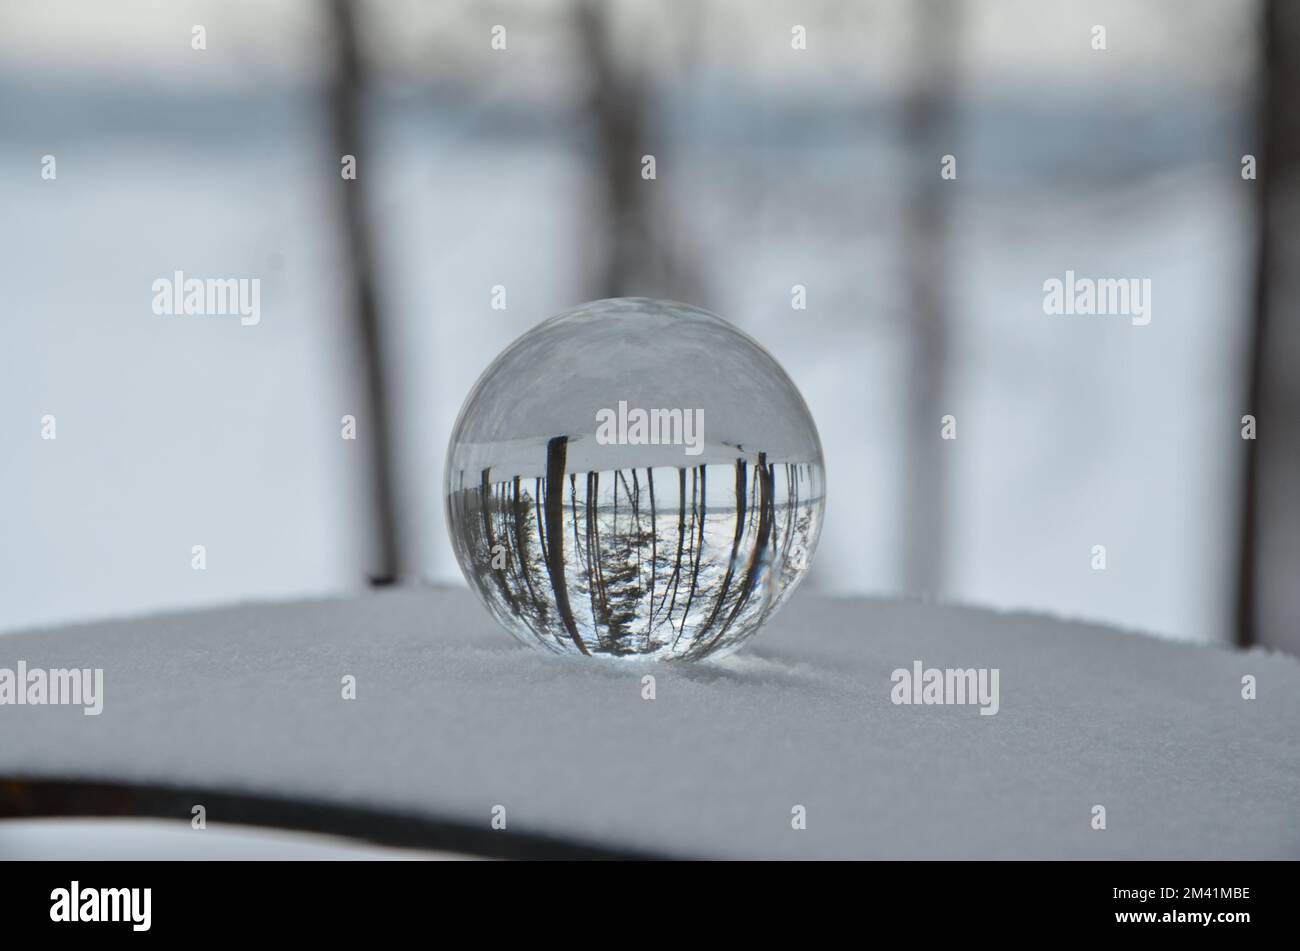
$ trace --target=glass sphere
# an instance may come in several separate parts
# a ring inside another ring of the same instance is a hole
[[[474,385],[452,431],[444,479],[449,532],[463,574],[497,620],[521,641],[556,653],[621,658],[693,660],[732,652],[774,614],[807,570],[818,539],[824,510],[824,469],[820,440],[807,406],[787,374],[760,345],[717,316],[689,305],[641,298],[594,301],[537,325],[498,356]]]

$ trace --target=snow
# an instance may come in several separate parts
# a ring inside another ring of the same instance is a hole
[[[75,707],[0,706],[0,775],[152,783],[364,806],[489,828],[493,806],[506,806],[507,830],[611,847],[682,856],[862,857],[1300,858],[1300,661],[1285,655],[1197,647],[1049,617],[910,602],[822,598],[804,591],[747,649],[723,661],[692,666],[606,664],[546,657],[510,640],[463,589],[402,589],[348,599],[257,605],[15,633],[0,637],[0,667],[103,667],[104,712],[89,718]],[[890,703],[891,672],[920,660],[925,666],[999,668],[1000,712],[982,717],[977,706],[903,706]],[[1241,679],[1256,676],[1258,699],[1241,699]],[[355,675],[357,699],[342,700],[340,681]],[[807,829],[790,828],[795,805],[806,807]],[[1096,804],[1106,808],[1106,830],[1090,828]],[[655,676],[655,700],[641,699],[646,673]]]

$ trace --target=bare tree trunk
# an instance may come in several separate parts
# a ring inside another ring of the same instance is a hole
[[[1300,587],[1295,582],[1300,573],[1300,369],[1300,325],[1295,321],[1300,300],[1300,141],[1300,5],[1290,0],[1267,0],[1263,7],[1262,37],[1264,50],[1260,115],[1264,149],[1258,159],[1259,234],[1255,310],[1251,347],[1248,403],[1242,413],[1256,417],[1258,439],[1245,441],[1246,465],[1241,528],[1236,635],[1241,646],[1262,643],[1300,653]]]
[[[608,6],[596,0],[578,0],[575,10],[579,42],[591,73],[591,105],[602,163],[605,227],[602,231],[605,258],[603,272],[598,279],[601,297],[626,295],[641,272],[650,241],[645,189],[639,168],[644,149],[643,104],[640,91],[616,64],[608,34]]]
[[[538,499],[535,503],[543,505],[545,512],[545,530],[548,543],[544,549],[548,574],[550,579],[557,609],[564,627],[578,649],[585,655],[590,653],[577,628],[568,595],[567,582],[567,563],[564,553],[563,498],[568,436],[557,436],[549,440],[547,450],[546,485],[544,500]]]
[[[594,290],[599,297],[642,295],[707,303],[705,281],[692,260],[695,251],[668,229],[656,232],[654,192],[668,184],[642,179],[642,157],[659,151],[651,145],[650,112],[642,71],[622,60],[613,46],[609,21],[616,6],[604,0],[573,0],[577,39],[590,73],[589,111],[597,139],[601,179],[599,196],[592,210],[593,257],[599,261]],[[687,22],[694,25],[698,17],[682,9]],[[694,36],[689,27],[684,35]]]
[[[944,535],[947,525],[947,448],[940,438],[940,417],[954,410],[944,404],[950,328],[947,286],[948,251],[947,240],[949,207],[955,183],[940,179],[940,156],[955,151],[953,115],[957,81],[955,60],[960,28],[959,5],[946,0],[918,0],[913,5],[913,87],[903,110],[903,142],[911,179],[904,238],[902,245],[912,331],[908,378],[909,404],[905,441],[905,522],[902,535],[902,589],[915,594],[941,591],[944,583]]]
[[[364,86],[364,69],[360,55],[352,0],[331,0],[328,7],[334,48],[335,72],[329,95],[333,140],[337,156],[352,155],[357,158],[358,178],[338,182],[340,223],[350,269],[354,342],[361,355],[361,369],[368,414],[360,417],[360,441],[369,448],[373,532],[377,561],[370,579],[373,585],[393,584],[402,574],[395,508],[394,465],[382,329],[376,296],[373,260],[362,188],[369,167],[363,163],[364,144],[360,116],[360,103]]]

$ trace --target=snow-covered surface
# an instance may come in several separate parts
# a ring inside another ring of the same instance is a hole
[[[0,775],[154,783],[357,805],[489,827],[493,806],[506,806],[507,829],[618,848],[686,856],[883,857],[1300,857],[1300,662],[1290,656],[1191,646],[1032,615],[862,599],[797,598],[745,651],[723,661],[693,666],[622,666],[545,657],[511,641],[463,590],[421,589],[305,603],[250,606],[17,633],[0,637],[0,667],[103,667],[104,708],[95,718],[74,707],[0,706]],[[917,661],[936,667],[998,667],[1000,712],[983,717],[976,706],[906,706],[890,703],[891,672]],[[1258,699],[1241,699],[1241,679],[1256,676]],[[357,698],[341,699],[341,677],[356,676]],[[1093,806],[1105,806],[1107,829],[1092,830]],[[806,807],[807,829],[791,829],[794,806]],[[656,699],[642,699],[644,674],[655,676]]]

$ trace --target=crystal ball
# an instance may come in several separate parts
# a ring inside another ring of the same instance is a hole
[[[790,378],[767,350],[723,319],[691,305],[641,298],[600,300],[548,319],[518,339],[493,361],[470,391],[452,431],[444,477],[447,523],[458,562],[471,587],[502,626],[526,644],[559,654],[628,659],[697,659],[731,652],[759,630],[794,590],[811,563],[824,513],[824,465],[819,436],[807,406]]]

